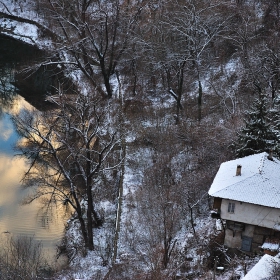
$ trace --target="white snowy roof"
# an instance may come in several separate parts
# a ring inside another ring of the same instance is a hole
[[[279,251],[279,243],[266,242],[260,247],[263,249],[269,250],[272,251]]]
[[[210,196],[245,202],[265,206],[277,208],[280,208],[280,161],[274,158],[273,161],[267,158],[268,154],[266,153],[261,153],[222,163],[208,192]],[[236,176],[236,171],[237,165],[241,165],[241,176]]]
[[[278,265],[279,267],[280,261],[280,260],[278,256],[275,256],[275,257],[265,254],[259,261],[245,276],[242,280],[256,280],[271,279],[273,275],[273,272]]]

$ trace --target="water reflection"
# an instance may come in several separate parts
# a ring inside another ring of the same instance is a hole
[[[26,205],[21,205],[22,200],[25,198],[30,190],[21,188],[21,180],[26,169],[26,164],[23,158],[15,157],[15,152],[13,146],[19,141],[19,137],[10,118],[23,110],[29,110],[33,108],[23,98],[15,94],[13,86],[9,83],[9,79],[2,76],[0,83],[0,95],[1,99],[0,104],[1,111],[0,120],[0,210],[0,234],[4,233],[16,235],[21,235],[34,236],[35,240],[40,240],[43,244],[44,251],[51,255],[55,255],[56,249],[55,245],[59,242],[63,235],[64,228],[64,224],[68,216],[62,208],[56,208],[49,211],[51,207],[46,208],[38,201],[34,201],[30,204]],[[3,75],[9,72],[2,72]]]
[[[14,98],[16,98],[16,93],[14,85],[13,86],[14,80],[14,66],[11,64],[6,64],[5,67],[0,67],[0,114],[2,115],[4,111],[7,111],[12,106]]]

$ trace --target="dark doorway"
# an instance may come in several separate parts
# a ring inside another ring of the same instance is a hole
[[[250,252],[251,250],[252,238],[245,236],[243,236],[242,239],[242,245],[241,250],[244,251]]]

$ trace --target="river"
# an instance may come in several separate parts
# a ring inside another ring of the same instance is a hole
[[[41,241],[43,246],[43,251],[49,259],[54,259],[56,252],[56,246],[60,241],[64,233],[64,226],[69,214],[65,214],[64,209],[57,207],[51,213],[47,211],[39,201],[34,201],[30,204],[26,205],[22,205],[22,201],[29,191],[24,189],[21,184],[21,180],[27,168],[26,162],[23,158],[17,157],[13,147],[20,138],[10,117],[22,110],[28,110],[33,107],[21,96],[17,93],[18,91],[14,85],[14,70],[22,60],[28,56],[28,49],[24,52],[22,49],[14,55],[9,48],[9,42],[0,38],[0,179],[0,233],[1,241],[6,235],[19,236],[23,235],[32,237],[36,240]]]

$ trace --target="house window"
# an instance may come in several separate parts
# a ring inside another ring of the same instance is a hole
[[[235,203],[231,203],[231,201],[228,205],[228,212],[230,213],[234,213],[235,207]]]

